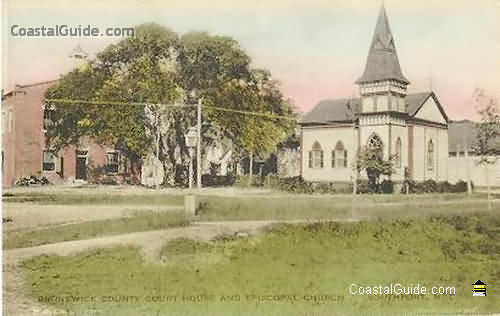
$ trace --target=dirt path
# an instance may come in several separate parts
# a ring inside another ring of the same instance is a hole
[[[66,256],[90,249],[111,247],[121,245],[129,245],[139,247],[147,260],[156,260],[160,250],[166,241],[181,237],[203,240],[208,240],[220,234],[233,234],[239,232],[249,233],[249,235],[257,233],[264,227],[270,225],[274,221],[236,221],[232,222],[221,222],[197,223],[189,227],[164,230],[133,233],[83,240],[70,241],[33,247],[8,250],[3,252],[3,274],[4,278],[3,291],[3,314],[8,316],[57,315],[61,312],[38,303],[25,295],[25,286],[21,264],[24,260],[44,254]]]

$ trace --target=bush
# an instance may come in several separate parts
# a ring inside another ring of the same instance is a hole
[[[456,193],[460,193],[467,192],[467,182],[463,181],[464,180],[459,180],[454,186],[452,192]],[[473,183],[471,181],[471,189],[475,188],[474,187]]]
[[[232,175],[221,176],[219,175],[202,175],[202,182],[204,186],[230,186],[236,183],[236,178]]]
[[[394,183],[390,180],[383,180],[381,184],[380,183],[380,188],[381,192],[386,194],[390,194],[394,193]]]
[[[278,189],[281,190],[293,193],[308,193],[310,194],[314,192],[313,186],[311,182],[307,182],[300,176],[296,176],[298,177],[281,178],[279,182]]]
[[[423,192],[421,193],[433,193],[437,192],[437,182],[431,179],[423,182],[422,185],[421,189]]]
[[[29,177],[22,177],[16,181],[15,182],[15,186],[22,186],[41,185],[46,185],[50,184],[50,181],[44,176],[35,176],[33,175]]]
[[[315,183],[312,185],[313,191],[314,193],[327,194],[335,193],[336,191],[333,182],[321,182],[319,183]]]
[[[251,175],[253,176],[247,175],[239,175],[241,176],[237,176],[235,182],[234,180],[234,185],[238,187],[244,187],[255,186],[260,187],[264,184],[260,176],[258,175]]]
[[[376,193],[373,189],[369,184],[368,180],[358,180],[357,183],[357,194],[371,194]]]
[[[407,180],[409,179],[405,180],[404,180],[401,188],[401,192],[399,192],[405,194],[408,193],[416,193],[416,182],[412,180]]]
[[[105,185],[117,185],[118,183],[116,179],[112,177],[105,177],[95,182],[98,184]]]
[[[453,192],[453,185],[447,181],[442,181],[437,183],[437,192],[442,193],[446,193]]]
[[[408,185],[409,193],[423,194],[424,193],[460,193],[467,192],[467,182],[460,180],[456,184],[452,184],[447,181],[437,182],[433,180],[427,180],[423,182],[416,182],[412,180],[405,180],[401,189],[401,193],[406,193],[406,188]],[[473,187],[473,183],[471,183],[472,189]]]

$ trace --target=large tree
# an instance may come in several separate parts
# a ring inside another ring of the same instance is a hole
[[[233,143],[237,154],[269,151],[291,131],[294,122],[292,108],[279,90],[279,84],[273,79],[268,71],[251,69],[250,58],[231,37],[215,36],[202,32],[190,32],[181,37],[168,29],[156,24],[145,24],[137,27],[135,36],[121,41],[106,48],[84,67],[70,72],[46,93],[46,99],[67,99],[67,102],[55,102],[51,104],[56,110],[56,122],[48,133],[50,143],[56,150],[68,144],[76,144],[84,136],[88,136],[100,143],[113,144],[135,163],[140,164],[140,157],[152,152],[162,160],[168,175],[185,175],[185,159],[178,164],[179,148],[182,159],[188,154],[183,140],[188,127],[195,124],[196,115],[193,107],[167,107],[162,105],[186,105],[195,103],[200,97],[205,107],[203,111],[202,142],[206,145],[227,138]],[[89,102],[74,102],[70,100],[85,100]]]

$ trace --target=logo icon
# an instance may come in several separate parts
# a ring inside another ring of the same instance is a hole
[[[481,281],[482,280],[478,280],[473,284],[473,291],[472,289],[473,295],[474,296],[486,296],[486,284]]]

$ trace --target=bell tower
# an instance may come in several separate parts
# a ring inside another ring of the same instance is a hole
[[[71,52],[68,57],[72,68],[76,68],[81,70],[86,67],[88,60],[88,53],[87,53],[82,49],[80,45],[77,45]]]
[[[406,101],[407,87],[410,82],[406,78],[403,74],[399,63],[394,40],[389,24],[384,4],[382,4],[373,36],[366,63],[365,69],[363,74],[356,82],[360,89],[361,103],[361,113],[394,112],[406,112]]]

